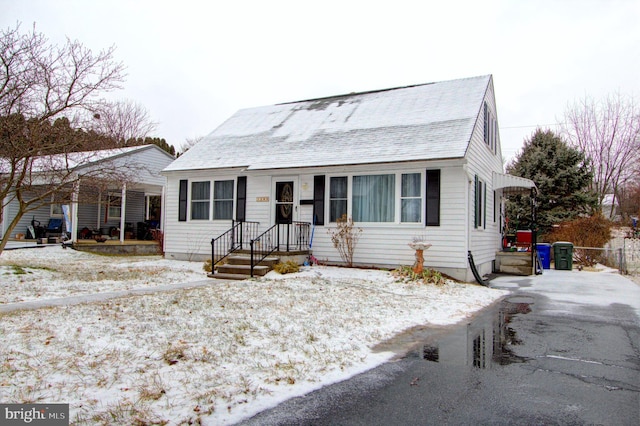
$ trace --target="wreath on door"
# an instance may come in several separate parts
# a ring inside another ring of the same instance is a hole
[[[293,190],[291,184],[285,183],[282,188],[281,195],[281,199],[280,210],[282,218],[289,218],[291,215],[293,204]]]

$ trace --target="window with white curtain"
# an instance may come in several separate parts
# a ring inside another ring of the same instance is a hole
[[[203,181],[201,182],[192,182],[191,187],[191,220],[209,220],[210,200],[210,181]]]
[[[233,215],[233,200],[234,180],[227,180],[223,181],[214,181],[214,194],[213,209],[214,207],[213,219],[232,219]]]
[[[401,189],[401,222],[410,223],[417,223],[421,222],[422,214],[422,204],[421,177],[421,173],[412,173],[410,174],[402,174]]]
[[[385,174],[383,175],[373,175],[353,176],[352,183],[352,217],[354,222],[395,222],[395,174]]]

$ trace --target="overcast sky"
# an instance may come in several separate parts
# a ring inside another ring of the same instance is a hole
[[[228,0],[224,1],[24,0],[0,0],[0,24],[4,30],[21,21],[24,32],[34,25],[53,42],[62,44],[66,37],[78,40],[95,52],[116,45],[116,58],[127,66],[126,88],[116,97],[140,102],[158,124],[157,135],[179,149],[186,139],[207,135],[238,109],[327,96],[490,74],[494,77],[503,156],[510,159],[537,126],[554,128],[569,104],[587,96],[598,99],[616,92],[640,98],[640,0],[549,0],[333,1]]]

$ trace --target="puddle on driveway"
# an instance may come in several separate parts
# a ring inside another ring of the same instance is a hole
[[[482,369],[489,368],[492,364],[505,365],[513,363],[525,362],[527,359],[516,355],[511,348],[522,343],[516,332],[510,325],[513,318],[518,315],[524,315],[530,312],[534,299],[528,296],[516,295],[504,299],[492,306],[485,309],[466,322],[453,326],[420,326],[409,329],[374,347],[374,351],[391,351],[397,353],[399,358],[414,357],[419,357],[429,362],[459,365],[467,365]]]

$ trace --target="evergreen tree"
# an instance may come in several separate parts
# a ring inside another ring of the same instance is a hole
[[[588,160],[582,152],[569,146],[557,135],[549,130],[537,129],[525,143],[521,151],[507,168],[508,173],[533,180],[537,187],[537,221],[538,231],[543,234],[549,232],[553,225],[585,215],[590,215],[597,204],[597,196],[588,189],[593,177]],[[529,195],[519,195],[511,198],[507,204],[507,216],[510,222],[521,229],[527,229],[531,224],[531,200]]]

